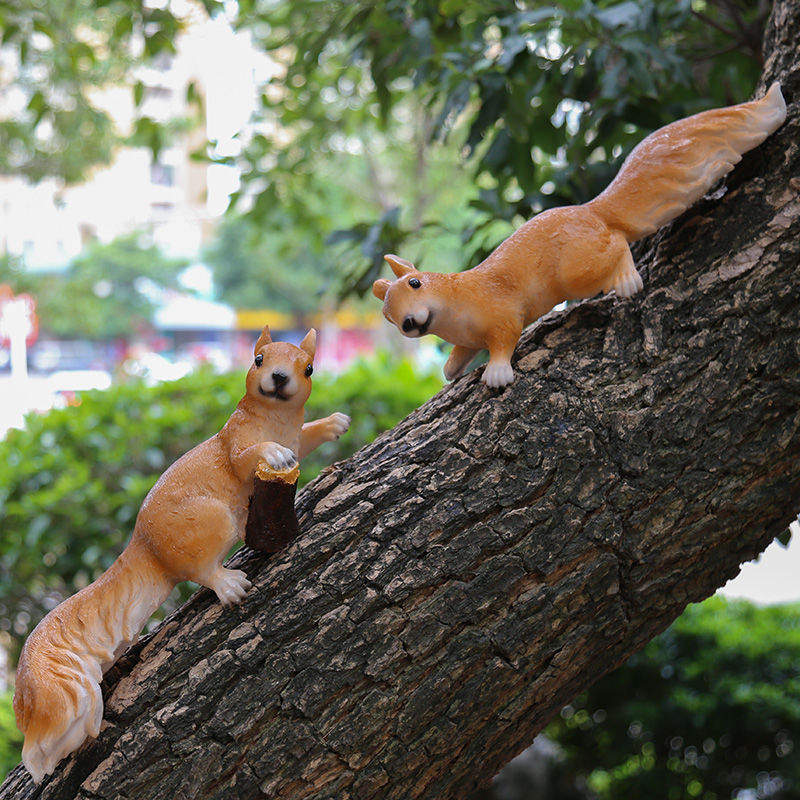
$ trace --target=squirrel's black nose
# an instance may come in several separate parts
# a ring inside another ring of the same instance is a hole
[[[414,317],[409,315],[404,318],[402,325],[402,329],[404,332],[408,332],[416,327],[416,323]]]
[[[278,388],[284,386],[288,380],[288,375],[281,371],[273,371],[272,376],[273,381],[277,389]]]

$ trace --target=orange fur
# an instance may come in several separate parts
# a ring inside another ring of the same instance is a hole
[[[455,345],[444,370],[448,380],[459,376],[479,350],[489,348],[490,358],[482,379],[490,386],[501,387],[514,380],[510,359],[523,328],[562,301],[584,298],[613,290],[624,298],[643,288],[628,245],[673,219],[701,197],[741,159],[741,154],[758,145],[784,122],[787,110],[778,84],[774,84],[763,98],[726,108],[712,110],[672,123],[646,137],[630,154],[612,184],[596,198],[585,205],[547,210],[525,223],[474,269],[455,274],[420,272],[410,262],[396,256],[385,256],[397,280],[378,279],[373,285],[373,294],[384,302],[383,314],[407,336],[437,335]]]
[[[14,703],[17,725],[24,735],[23,761],[37,783],[53,770],[59,760],[99,732],[103,710],[100,682],[103,673],[136,637],[147,620],[180,581],[193,580],[214,590],[223,604],[241,600],[250,584],[243,572],[222,567],[222,559],[244,531],[253,473],[262,460],[277,470],[312,451],[323,442],[334,440],[347,430],[349,419],[341,413],[303,425],[303,408],[312,388],[306,372],[314,358],[316,335],[313,329],[298,347],[285,343],[273,343],[265,327],[253,354],[264,359],[260,367],[254,362],[246,376],[246,393],[221,431],[189,452],[168,468],[148,494],[139,511],[130,543],[110,568],[99,579],[48,613],[26,640],[18,665]],[[286,383],[276,382],[276,372],[285,374]]]

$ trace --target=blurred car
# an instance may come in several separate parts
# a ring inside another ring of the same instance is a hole
[[[123,375],[129,378],[138,378],[143,380],[149,385],[154,385],[161,382],[179,379],[192,371],[193,367],[192,362],[185,360],[171,361],[159,354],[149,351],[134,352],[122,364],[120,369]]]
[[[33,372],[46,373],[57,371],[71,371],[102,370],[110,368],[115,360],[115,347],[112,343],[83,340],[40,340],[29,350],[29,364]]]
[[[48,384],[51,392],[55,395],[60,396],[75,395],[79,392],[94,390],[104,390],[110,388],[112,381],[112,377],[110,373],[104,370],[59,370],[51,374],[48,378]]]

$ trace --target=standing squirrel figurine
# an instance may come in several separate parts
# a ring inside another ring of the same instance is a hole
[[[409,338],[433,333],[455,345],[443,370],[448,380],[458,377],[481,349],[489,349],[489,361],[481,378],[489,387],[503,387],[515,379],[510,358],[524,328],[562,301],[586,298],[612,290],[627,298],[643,288],[628,246],[681,214],[739,162],[742,154],[758,145],[785,121],[786,107],[779,84],[774,83],[763,98],[730,107],[706,111],[668,125],[649,135],[631,152],[615,179],[599,196],[584,205],[550,209],[527,221],[476,267],[458,274],[419,272],[411,262],[394,255],[384,256],[398,279],[374,281],[373,294],[384,302],[383,315]]]
[[[17,670],[14,709],[18,726],[25,737],[21,758],[36,783],[53,771],[58,761],[99,732],[104,709],[100,685],[103,674],[138,635],[142,627],[180,581],[191,580],[212,589],[224,605],[240,601],[251,585],[243,571],[228,569],[221,564],[232,545],[243,536],[254,472],[263,461],[277,471],[289,468],[324,442],[337,439],[348,430],[350,419],[341,412],[303,425],[304,405],[310,393],[317,332],[310,330],[299,346],[273,341],[266,326],[255,346],[254,361],[246,375],[246,393],[221,431],[187,453],[166,470],[142,503],[129,544],[109,569],[97,580],[50,611],[29,636],[23,648]]]

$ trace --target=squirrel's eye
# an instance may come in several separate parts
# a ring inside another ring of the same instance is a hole
[[[305,376],[309,377],[312,375],[313,371],[313,366],[310,364],[308,364],[305,369]]]
[[[256,367],[261,367],[263,363],[263,354],[259,354],[255,356],[254,362]]]
[[[421,284],[420,280],[417,278],[412,278],[409,280],[409,284],[412,288],[416,289],[420,288]]]

